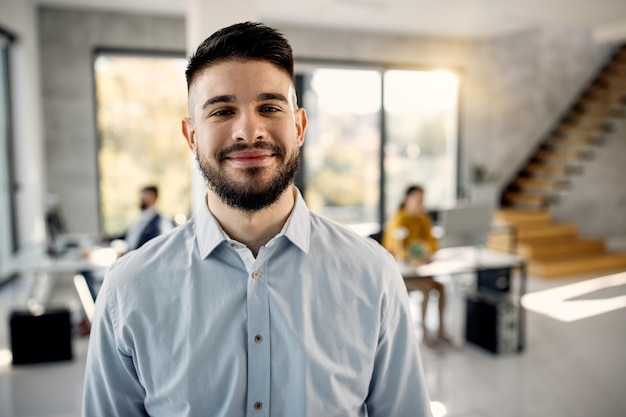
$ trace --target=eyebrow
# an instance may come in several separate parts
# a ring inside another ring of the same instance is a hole
[[[218,103],[232,103],[236,101],[236,99],[234,95],[218,95],[220,96],[215,96],[208,99],[203,103],[202,108],[203,110],[212,105]]]
[[[219,103],[232,103],[236,102],[236,97],[233,95],[220,95],[209,98],[205,101],[202,106],[203,110],[212,105]],[[262,93],[257,96],[257,101],[268,101],[275,100],[290,104],[286,97],[282,94],[278,93]]]
[[[257,96],[257,101],[263,101],[276,100],[281,101],[287,104],[289,104],[289,102],[286,97],[282,94],[278,93],[262,93]]]

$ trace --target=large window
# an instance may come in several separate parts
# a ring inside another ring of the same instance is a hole
[[[121,234],[139,214],[138,200],[139,190],[145,186],[154,184],[159,187],[159,199],[157,204],[161,212],[179,221],[189,216],[191,196],[190,184],[192,161],[180,130],[181,119],[187,115],[186,104],[186,87],[184,73],[186,61],[183,57],[135,55],[106,52],[98,53],[95,62],[95,78],[97,102],[97,119],[100,141],[98,158],[100,182],[101,214],[103,232],[108,236]]]
[[[2,271],[15,247],[16,234],[15,229],[16,223],[13,200],[12,155],[12,137],[10,103],[9,76],[9,46],[14,37],[0,28],[0,272]]]
[[[407,186],[415,183],[422,184],[426,190],[426,207],[432,209],[439,208],[456,199],[457,180],[458,106],[458,77],[451,72],[440,71],[350,68],[300,67],[296,79],[302,104],[307,110],[309,124],[303,154],[302,186],[309,208],[353,227],[363,234],[376,233],[397,207]]]
[[[361,226],[378,222],[381,135],[380,124],[381,97],[380,90],[381,77],[379,72],[370,70],[317,69],[310,74],[307,91],[303,95],[304,105],[308,112],[309,124],[304,147],[304,173],[303,177],[305,198],[310,208],[343,223]]]
[[[458,129],[457,125],[458,93],[458,77],[448,71],[409,71],[389,70],[384,73],[384,98],[386,137],[385,148],[385,211],[388,216],[394,212],[403,196],[407,185],[414,183],[421,184],[425,187],[425,206],[433,209],[445,206],[456,199],[457,181]]]
[[[452,72],[310,65],[298,63],[296,81],[299,98],[309,117],[309,126],[302,154],[302,166],[297,180],[311,209],[352,227],[364,235],[377,232],[397,207],[407,186],[416,182],[426,187],[426,208],[436,209],[455,199],[457,186],[458,100],[458,78]],[[167,215],[188,214],[190,205],[190,172],[195,168],[180,134],[180,119],[186,115],[186,89],[184,85],[184,59],[100,54],[95,63],[98,107],[98,123],[101,140],[99,156],[101,205],[104,230],[109,235],[121,232],[137,214],[137,191],[146,183],[156,183],[162,188],[160,206]]]

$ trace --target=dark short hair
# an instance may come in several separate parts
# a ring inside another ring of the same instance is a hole
[[[143,187],[141,191],[144,192],[149,192],[154,194],[155,198],[158,198],[158,187],[155,185],[150,185]]]
[[[198,72],[214,64],[233,59],[260,60],[270,62],[283,70],[293,79],[294,73],[292,48],[283,35],[275,29],[256,22],[246,22],[235,24],[219,30],[207,38],[190,58],[185,72],[188,89]]]

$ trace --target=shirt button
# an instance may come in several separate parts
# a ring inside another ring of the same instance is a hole
[[[261,274],[257,271],[255,271],[252,273],[252,277],[255,279],[258,279],[259,278]]]
[[[235,243],[232,243],[231,242],[230,247],[234,249],[238,247],[237,246]]]
[[[255,410],[261,410],[263,406],[262,402],[255,402],[253,406]]]
[[[254,339],[255,342],[257,343],[261,343],[263,341],[263,337],[260,335],[256,335]]]

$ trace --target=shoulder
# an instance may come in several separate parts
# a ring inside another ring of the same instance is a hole
[[[362,236],[346,226],[312,212],[311,217],[311,249],[324,255],[328,259],[338,259],[342,260],[341,264],[345,267],[350,267],[353,271],[360,270],[368,270],[379,276],[393,274],[397,271],[397,266],[393,257],[381,244],[370,238]]]
[[[163,275],[163,271],[174,270],[190,257],[196,245],[195,233],[196,227],[194,219],[166,233],[152,239],[141,247],[126,254],[116,261],[107,272],[107,280],[114,286],[123,286],[139,285],[150,276],[152,281]]]
[[[404,225],[408,223],[410,223],[410,217],[406,210],[402,209],[398,210],[391,219],[389,223],[391,225],[397,226],[400,225]]]

